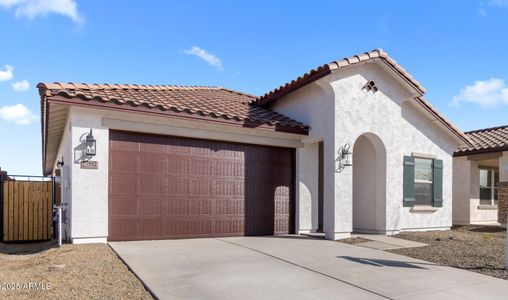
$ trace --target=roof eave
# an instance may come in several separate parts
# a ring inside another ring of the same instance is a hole
[[[293,92],[322,78],[332,73],[333,66],[332,68],[329,63],[320,67],[316,70],[311,71],[308,76],[304,75],[280,87],[266,95],[261,98],[258,98],[258,100],[253,101],[256,105],[261,106],[265,106],[275,101],[280,98]]]
[[[470,138],[466,135],[459,129],[455,126],[442,115],[426,100],[422,97],[417,97],[413,99],[419,104],[419,106],[431,115],[446,129],[459,141],[462,141],[465,145],[470,146],[474,145]]]
[[[508,145],[503,146],[497,147],[482,149],[467,150],[461,151],[457,151],[452,155],[455,157],[467,156],[471,155],[480,154],[491,153],[508,151]]]

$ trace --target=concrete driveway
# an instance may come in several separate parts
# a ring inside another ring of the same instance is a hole
[[[331,241],[295,236],[278,237],[247,237],[130,242],[117,242],[109,244],[155,295],[161,299],[382,299],[506,299],[508,292],[508,282],[479,274],[434,264],[382,251],[354,246]]]

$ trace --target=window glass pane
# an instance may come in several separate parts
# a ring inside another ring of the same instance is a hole
[[[496,189],[498,188],[494,189],[494,205],[498,205],[498,189]]]
[[[480,204],[483,205],[490,205],[492,204],[491,194],[491,188],[480,188]]]
[[[415,182],[419,182],[432,183],[433,178],[432,169],[432,161],[431,159],[427,159],[415,158]]]
[[[415,182],[415,193],[414,191],[415,199],[415,205],[431,205],[432,203],[432,184],[430,183]]]
[[[480,186],[482,187],[486,187],[491,186],[491,172],[490,170],[480,169]]]
[[[499,172],[500,171],[496,170],[494,172],[494,186],[497,186],[495,187],[499,186]]]
[[[480,188],[480,199],[486,199],[490,200],[491,198],[491,188]]]

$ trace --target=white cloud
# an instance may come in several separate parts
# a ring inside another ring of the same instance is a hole
[[[39,118],[31,112],[27,107],[22,104],[16,104],[10,106],[8,105],[0,107],[0,119],[9,122],[13,122],[18,125],[28,125],[37,120]]]
[[[496,7],[508,7],[508,0],[491,0],[487,2],[488,7],[489,6]]]
[[[5,9],[15,8],[15,17],[25,17],[31,20],[39,16],[45,16],[53,13],[69,17],[74,22],[81,25],[84,21],[83,17],[79,14],[76,1],[74,0],[0,0],[0,7],[7,8]]]
[[[12,87],[14,91],[27,91],[29,88],[29,82],[26,80],[21,80],[23,81],[18,81],[11,84]]]
[[[454,106],[460,106],[460,102],[467,102],[477,104],[484,108],[496,106],[502,104],[508,104],[508,88],[502,79],[494,78],[482,81],[476,81],[473,85],[468,85],[461,89],[458,95],[454,96],[451,104]]]
[[[484,1],[479,4],[478,12],[481,16],[485,17],[487,16],[487,12],[486,7],[493,8],[508,8],[508,0],[486,0],[488,1]]]
[[[0,70],[0,81],[8,81],[12,79],[13,77],[13,72],[14,68],[13,67],[9,65],[6,65],[4,66],[5,70]]]
[[[223,71],[224,69],[221,59],[214,55],[199,47],[195,46],[194,46],[187,50],[184,50],[184,53],[189,55],[193,55],[203,60],[211,66],[215,67],[218,71]]]

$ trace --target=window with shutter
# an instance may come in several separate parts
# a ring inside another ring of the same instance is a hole
[[[403,185],[403,207],[411,207],[415,205],[424,205],[438,207],[442,207],[443,177],[443,160],[416,157],[410,156],[404,156]]]

